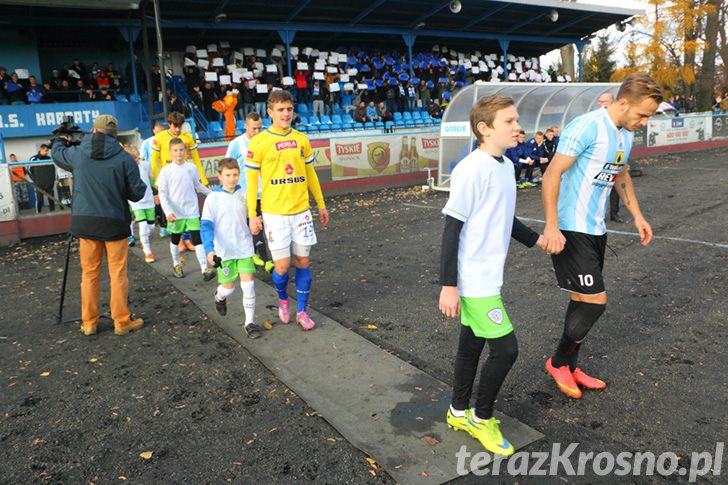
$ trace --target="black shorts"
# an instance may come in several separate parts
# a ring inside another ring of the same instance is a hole
[[[596,236],[583,233],[568,231],[561,231],[566,239],[565,249],[559,255],[551,255],[559,287],[565,290],[586,295],[598,294],[605,291],[604,282],[602,274],[607,240],[607,235]]]

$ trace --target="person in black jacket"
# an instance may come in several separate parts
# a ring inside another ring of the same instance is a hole
[[[134,160],[121,146],[117,140],[118,122],[113,116],[100,115],[94,121],[92,134],[84,136],[79,146],[69,146],[67,138],[53,140],[52,148],[53,161],[60,167],[73,173],[74,180],[71,233],[81,241],[79,253],[82,271],[81,295],[82,317],[81,331],[86,335],[96,334],[99,315],[100,283],[100,271],[103,253],[107,255],[111,290],[110,307],[116,335],[123,335],[142,326],[144,320],[133,318],[127,306],[128,292],[127,264],[128,250],[127,239],[130,235],[130,214],[128,201],[140,201],[146,193],[146,186],[140,178],[139,170]]]
[[[32,165],[29,170],[32,179],[35,185],[44,192],[36,191],[36,213],[41,213],[44,203],[45,196],[43,192],[53,195],[53,189],[56,175],[55,168],[51,163],[41,165]],[[35,161],[52,160],[48,153],[50,147],[46,144],[42,144],[39,149],[38,153],[30,158],[29,161]],[[48,200],[49,211],[52,212],[55,210],[55,203],[53,198],[49,197]]]

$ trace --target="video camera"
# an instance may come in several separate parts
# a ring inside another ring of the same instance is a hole
[[[62,138],[66,141],[69,146],[75,146],[81,144],[81,137],[85,134],[78,126],[73,124],[73,116],[65,116],[62,123],[52,131],[52,136],[49,141],[51,145],[55,141]]]

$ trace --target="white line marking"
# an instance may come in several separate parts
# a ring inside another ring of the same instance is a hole
[[[697,240],[675,237],[654,235],[653,239],[661,239],[680,242],[690,243],[719,248],[728,249],[728,244]],[[638,233],[613,230],[608,230],[608,234],[615,234],[640,237]],[[440,208],[426,205],[405,203],[404,206],[427,209],[433,209],[440,210]],[[522,221],[533,222],[542,224],[546,224],[544,220],[520,217],[518,218]]]

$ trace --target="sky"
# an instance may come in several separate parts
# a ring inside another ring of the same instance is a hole
[[[646,1],[642,0],[577,0],[577,3],[626,8],[645,9],[646,5]],[[541,57],[540,61],[542,66],[548,66],[552,64],[556,65],[560,59],[560,51],[557,49]],[[610,27],[606,32],[610,38],[616,40],[622,38],[623,34],[618,32],[614,27]],[[624,65],[626,60],[621,53],[622,49],[618,49],[614,57],[618,65]]]

